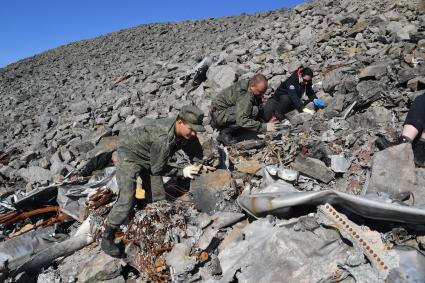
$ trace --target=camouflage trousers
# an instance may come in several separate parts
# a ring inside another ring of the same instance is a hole
[[[126,219],[135,205],[135,195],[137,183],[137,175],[142,179],[142,185],[145,192],[145,201],[148,203],[165,199],[165,193],[163,181],[161,176],[151,176],[149,171],[136,162],[125,161],[121,162],[122,158],[120,156],[120,161],[116,168],[116,178],[119,190],[118,198],[107,218],[107,223],[114,226],[120,226]]]

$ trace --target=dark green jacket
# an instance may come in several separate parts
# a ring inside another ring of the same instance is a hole
[[[266,129],[266,125],[257,120],[253,112],[254,106],[258,107],[261,103],[261,97],[255,96],[248,91],[249,84],[249,80],[242,80],[237,82],[231,86],[227,88],[222,91],[213,99],[212,104],[213,109],[219,113],[231,107],[235,107],[236,125],[240,127],[254,130],[258,132],[265,131]]]
[[[197,137],[187,140],[177,137],[175,131],[175,119],[162,119],[156,121],[151,124],[129,130],[121,137],[118,146],[118,154],[121,162],[128,162],[140,164],[144,169],[149,170],[151,175],[170,176],[183,176],[182,168],[171,167],[168,164],[169,159],[175,154],[175,152],[181,149],[188,155],[190,159],[198,162],[202,162],[202,148]]]

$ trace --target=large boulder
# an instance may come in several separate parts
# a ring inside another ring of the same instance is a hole
[[[213,88],[214,91],[219,92],[224,89],[231,86],[234,82],[236,82],[238,78],[238,74],[236,69],[229,65],[218,65],[216,66],[212,66],[208,69],[207,74],[208,83],[211,88]]]
[[[396,35],[399,40],[405,40],[407,41],[411,39],[412,34],[417,32],[418,30],[416,26],[412,24],[405,22],[405,23],[397,21],[390,21],[387,25],[386,27],[387,31]]]
[[[27,168],[23,168],[18,171],[18,175],[23,178],[26,182],[31,183],[44,183],[48,182],[52,179],[53,175],[50,171],[41,167],[37,166],[31,166]]]
[[[412,192],[416,190],[417,185],[414,158],[411,144],[405,143],[400,145],[388,148],[375,154],[372,166],[372,173],[368,189],[368,193],[383,192],[393,195],[404,192]]]
[[[358,84],[356,88],[358,92],[357,102],[358,102],[360,106],[365,106],[379,99],[384,93],[384,88],[382,84],[376,81],[372,81],[370,80],[368,81],[363,81]]]

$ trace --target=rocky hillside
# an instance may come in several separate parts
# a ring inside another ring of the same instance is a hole
[[[150,260],[141,264],[137,256],[129,259],[136,271],[100,253],[98,247],[88,252],[84,250],[68,258],[39,277],[39,282],[53,282],[53,278],[66,282],[90,282],[105,269],[119,282],[140,276],[138,280],[166,281],[180,273],[182,281],[236,282],[237,278],[244,282],[281,282],[282,266],[292,266],[287,271],[295,282],[331,282],[332,274],[324,265],[346,257],[346,249],[353,253],[338,278],[349,278],[345,282],[383,282],[380,266],[365,260],[360,253],[328,229],[330,206],[320,207],[314,222],[310,216],[278,223],[270,217],[248,223],[242,211],[250,211],[257,195],[235,200],[244,189],[254,193],[266,184],[279,179],[287,181],[290,188],[304,193],[325,191],[343,192],[353,197],[367,192],[395,194],[408,192],[414,194],[414,206],[425,206],[425,169],[415,168],[412,152],[405,145],[378,153],[373,143],[378,133],[394,139],[398,136],[412,100],[425,92],[425,2],[412,0],[317,0],[296,7],[251,15],[175,23],[145,25],[66,45],[20,61],[0,69],[0,222],[0,245],[7,243],[8,237],[19,235],[25,223],[11,225],[9,217],[16,208],[32,209],[32,199],[22,193],[54,183],[63,198],[60,182],[98,152],[116,146],[116,135],[127,128],[143,124],[155,118],[173,116],[185,104],[195,102],[207,115],[212,96],[239,79],[261,72],[269,79],[269,95],[299,65],[310,66],[315,73],[314,84],[318,96],[327,102],[328,107],[314,114],[290,113],[285,129],[260,144],[232,146],[227,151],[236,170],[218,172],[216,177],[201,176],[190,184],[207,195],[214,212],[224,213],[215,218],[191,209],[182,209],[179,203],[160,202],[146,211],[140,211],[126,229],[127,244],[139,244],[130,255],[143,254]],[[311,243],[311,249],[327,245],[329,237],[336,239],[334,253],[314,259],[302,253],[285,259],[294,250],[275,239],[290,239],[301,247]],[[112,190],[99,192],[100,206],[87,195],[77,200],[98,216],[106,213],[101,207],[113,199]],[[414,224],[422,223],[421,210],[406,216],[400,208],[395,216]],[[425,247],[423,234],[403,231],[416,249]],[[199,84],[194,82],[197,66],[206,61],[209,65],[206,76]],[[208,251],[206,259],[188,259],[188,252]],[[341,216],[366,239],[372,234]],[[379,251],[390,268],[396,266],[381,245]],[[368,281],[368,268],[373,268],[381,281]],[[230,226],[224,244],[210,249],[210,244],[225,239],[223,228]],[[367,217],[378,212],[368,205],[367,210],[354,212]],[[157,213],[166,218],[166,225],[156,226]],[[247,213],[262,218],[270,211],[265,210]],[[163,254],[175,248],[167,260],[157,254],[157,247]],[[41,218],[31,218],[32,230]],[[146,242],[140,226],[151,236]],[[175,243],[182,234],[190,240]],[[235,263],[231,256],[236,254],[243,260]],[[322,229],[315,239],[311,229]],[[74,230],[79,224],[67,225],[65,229]],[[376,238],[384,239],[385,228]],[[264,249],[255,244],[264,240]],[[241,245],[230,245],[236,238]],[[0,265],[0,276],[6,267]],[[328,279],[321,278],[324,269]],[[385,221],[392,221],[385,212]],[[163,239],[167,246],[158,246]],[[215,134],[209,129],[207,137]],[[266,257],[270,262],[257,260]],[[280,165],[277,169],[268,165]]]
[[[81,161],[99,136],[116,133],[128,124],[138,123],[144,117],[162,117],[170,115],[190,100],[207,112],[211,95],[241,77],[262,71],[271,81],[272,90],[291,71],[301,64],[311,66],[318,75],[315,80],[322,96],[330,100],[329,115],[338,114],[355,99],[363,99],[359,106],[364,107],[371,103],[369,96],[387,106],[405,106],[410,100],[406,83],[422,73],[425,43],[424,23],[425,17],[419,9],[419,3],[411,1],[334,1],[328,0],[301,5],[292,10],[279,10],[260,14],[176,23],[145,25],[113,33],[93,39],[69,44],[20,61],[0,70],[1,117],[0,122],[0,153],[16,147],[19,154],[14,154],[7,167],[1,169],[2,178],[13,179],[18,169],[37,165],[50,170],[50,158],[56,152],[65,150],[69,156],[63,165],[54,167],[53,174],[64,174]],[[191,82],[196,64],[206,56],[214,60],[207,81],[194,89]],[[362,85],[357,84],[363,76],[375,80]],[[424,83],[411,83],[415,92]],[[361,70],[368,65],[375,65],[362,74]],[[402,113],[395,113],[397,119],[401,119]],[[339,68],[338,72],[328,72]]]

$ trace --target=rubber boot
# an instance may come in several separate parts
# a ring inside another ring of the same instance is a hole
[[[416,143],[416,144],[413,150],[414,156],[414,161],[417,166],[424,167],[425,165],[425,140],[421,139]]]
[[[221,130],[217,138],[217,141],[225,145],[230,145],[234,144],[238,142],[236,138],[232,135],[233,131],[233,129],[227,128],[222,130]]]
[[[114,257],[118,258],[122,256],[123,252],[123,251],[122,247],[121,247],[114,242],[115,237],[115,233],[117,229],[116,227],[107,224],[104,231],[102,235],[101,245],[101,249],[107,254],[113,257]]]

